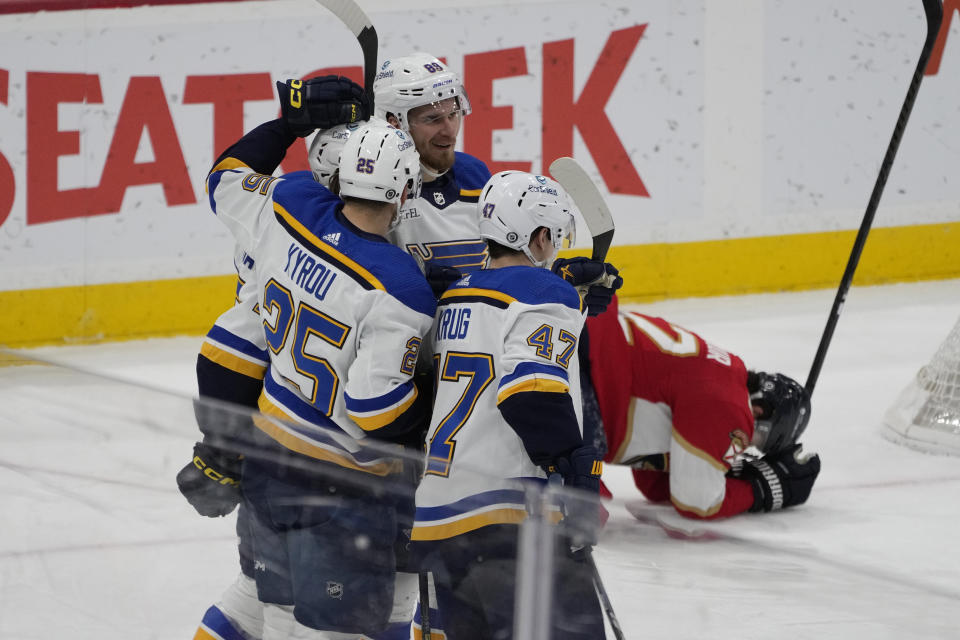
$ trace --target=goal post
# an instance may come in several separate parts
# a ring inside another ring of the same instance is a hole
[[[885,414],[882,429],[883,436],[899,444],[930,453],[950,455],[960,455],[960,318],[927,365],[923,366]]]

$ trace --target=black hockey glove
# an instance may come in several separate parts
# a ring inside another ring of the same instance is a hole
[[[801,457],[802,445],[796,444],[791,447],[778,452],[768,454],[758,459],[744,461],[741,471],[735,476],[751,482],[754,495],[754,502],[750,512],[767,512],[792,506],[802,504],[807,500],[820,470],[820,459],[817,454]]]
[[[220,517],[231,513],[241,500],[239,488],[241,465],[240,457],[213,446],[198,442],[195,446],[193,459],[177,474],[177,483],[181,492],[199,514],[208,517]]]
[[[600,519],[599,489],[602,464],[595,447],[587,444],[572,451],[568,456],[556,459],[553,465],[547,468],[547,473],[558,473],[563,479],[564,487],[581,490],[568,493],[564,502],[564,516],[562,527],[563,534],[568,538],[571,551],[576,552],[585,547],[595,545],[597,541]]]
[[[282,118],[286,122],[292,133],[300,137],[305,137],[311,134],[317,129],[328,129],[340,124],[345,124],[368,119],[371,114],[371,106],[368,98],[362,87],[345,77],[329,75],[306,80],[290,79],[285,82],[276,82],[280,98]]]
[[[425,268],[425,276],[433,292],[435,297],[439,299],[446,290],[454,283],[460,280],[464,275],[460,270],[455,267],[436,265],[432,263],[426,263]]]
[[[595,316],[605,311],[611,301],[614,294],[623,284],[623,280],[618,271],[613,265],[583,257],[569,258],[557,258],[553,264],[551,270],[575,287],[583,299],[588,311],[588,315]]]

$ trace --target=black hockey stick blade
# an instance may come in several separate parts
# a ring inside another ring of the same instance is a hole
[[[593,574],[593,579],[594,585],[616,640],[624,640],[625,637],[613,609],[612,604],[603,583],[590,547],[586,547],[584,551],[586,554],[586,558]]]
[[[844,273],[842,278],[815,357],[805,385],[807,392],[812,395],[823,364],[824,359],[841,312],[880,200],[917,95],[920,85],[943,19],[943,7],[942,0],[923,0],[927,30],[924,44],[901,110],[885,155]]]
[[[553,161],[549,168],[551,176],[567,191],[580,211],[593,238],[592,259],[600,261],[604,260],[611,244],[615,229],[614,219],[606,202],[596,185],[582,166],[571,157],[560,157]]]
[[[432,630],[430,618],[429,578],[427,572],[421,571],[418,575],[420,605],[421,609],[421,636],[422,640],[432,640]]]
[[[374,101],[373,86],[377,69],[378,37],[371,20],[354,0],[315,0],[337,16],[344,25],[348,27],[357,39],[362,51],[364,62],[364,87],[372,107]]]

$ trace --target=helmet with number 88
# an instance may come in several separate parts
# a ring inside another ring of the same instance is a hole
[[[382,120],[371,120],[350,134],[343,147],[340,157],[339,179],[341,197],[350,197],[399,204],[405,189],[412,198],[418,196],[421,184],[419,155],[409,134],[391,126]]]
[[[308,155],[309,164],[315,180],[324,186],[329,188],[333,176],[339,168],[341,152],[351,133],[357,130],[364,122],[337,125],[333,128],[318,131],[311,143]]]
[[[480,237],[525,254],[536,267],[544,267],[552,263],[558,249],[572,246],[575,242],[575,206],[567,193],[557,182],[547,177],[518,171],[502,171],[492,176],[482,189],[478,205]],[[541,227],[546,227],[549,231],[554,250],[553,255],[544,260],[537,260],[530,251],[529,244],[534,232]]]
[[[460,77],[437,58],[427,53],[419,52],[408,56],[395,58],[383,62],[374,82],[375,116],[385,119],[389,113],[396,117],[402,130],[409,131],[408,114],[410,110],[420,106],[437,103],[452,98],[457,98],[459,109],[463,116],[470,113],[471,107]]]

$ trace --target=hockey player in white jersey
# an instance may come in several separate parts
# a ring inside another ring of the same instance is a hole
[[[391,240],[425,263],[430,278],[443,278],[445,271],[452,278],[481,268],[486,258],[486,247],[478,235],[475,212],[480,189],[490,177],[490,171],[480,159],[454,150],[464,118],[471,110],[469,99],[459,76],[438,59],[426,52],[383,61],[374,84],[375,113],[411,135],[420,154],[424,185],[419,198],[408,201],[400,211],[403,222],[391,235]]]
[[[252,249],[237,245],[234,262],[237,273],[235,304],[220,316],[205,337],[197,361],[197,383],[200,397],[230,402],[256,410],[269,360],[259,309]],[[194,639],[222,638],[226,640],[259,640],[263,633],[263,604],[258,600],[254,576],[254,564],[246,511],[241,504],[237,510],[238,553],[241,570],[237,578],[224,592],[219,602],[207,608]],[[363,123],[349,123],[319,131],[311,143],[308,156],[313,179],[327,188],[339,167],[340,154],[346,139]],[[201,515],[213,517],[228,515],[240,502],[239,491],[219,492],[213,499],[205,500],[206,489],[216,492],[221,487],[210,482],[207,476],[197,477],[195,464],[190,462],[181,476],[189,489],[185,494]],[[247,416],[207,402],[199,402],[195,405],[198,423],[204,433],[210,432],[214,440],[225,435],[243,440],[251,427]]]
[[[478,229],[490,252],[489,269],[473,272],[449,288],[440,299],[434,323],[425,345],[436,364],[438,384],[428,438],[428,469],[417,491],[412,553],[425,569],[433,572],[444,631],[451,640],[512,637],[518,524],[526,516],[524,494],[517,482],[545,482],[548,470],[562,474],[565,484],[597,494],[600,465],[595,448],[584,444],[581,429],[577,345],[586,314],[575,288],[548,270],[562,244],[574,238],[573,204],[558,183],[542,176],[510,171],[495,174],[481,190]],[[557,559],[554,639],[604,638],[602,614],[584,561],[563,553]]]
[[[464,119],[472,110],[466,90],[458,74],[437,58],[427,53],[420,52],[384,61],[375,80],[375,114],[411,134],[420,153],[424,184],[420,197],[408,201],[400,212],[405,223],[392,232],[391,240],[424,262],[427,277],[438,294],[462,275],[482,268],[486,258],[486,246],[478,233],[475,211],[480,189],[490,177],[489,169],[479,158],[454,150]],[[617,271],[612,265],[582,257],[557,260],[553,270],[564,275],[576,286],[587,285],[586,303],[591,316],[603,312],[622,280],[618,280],[610,287],[600,285],[607,274],[617,276]]]
[[[336,433],[362,437],[367,432],[385,436],[405,430],[413,417],[416,391],[409,379],[420,337],[432,311],[432,297],[414,262],[382,239],[406,189],[406,182],[418,174],[419,163],[408,136],[385,125],[364,127],[350,166],[342,172],[341,191],[347,200],[345,206],[311,179],[275,178],[248,170],[244,161],[285,138],[277,122],[261,126],[233,147],[209,178],[211,202],[242,244],[255,246],[257,277],[263,285],[259,300],[271,359],[259,408],[300,424],[300,428],[258,421],[260,446],[281,448],[289,461],[342,466],[374,476],[384,474],[392,464],[381,456],[354,446]],[[365,534],[371,557],[390,551],[390,561],[352,569],[368,583],[359,595],[356,586],[342,583],[335,607],[323,606],[320,583],[314,596],[303,596],[318,563],[327,567],[349,562],[349,549],[321,554],[307,543],[306,561],[287,566],[282,557],[266,551],[288,541],[275,539],[275,511],[253,519],[255,559],[268,569],[257,574],[259,596],[285,612],[292,605],[298,622],[315,629],[376,631],[385,621],[392,584],[392,509],[360,498],[344,510],[356,524],[365,518],[378,524]],[[278,475],[293,473],[287,465],[268,465],[248,457],[244,465],[244,502],[256,509],[275,501]],[[284,616],[267,616],[264,638],[278,632]],[[347,481],[339,492],[347,502],[352,490]],[[308,581],[299,585],[297,575]]]

